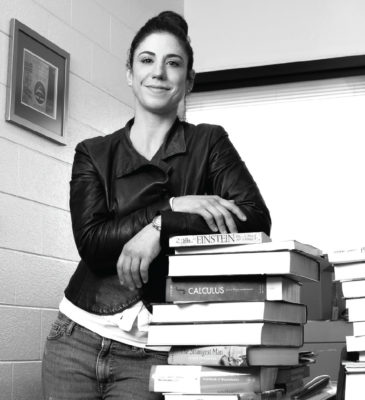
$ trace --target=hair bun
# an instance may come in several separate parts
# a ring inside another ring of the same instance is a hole
[[[171,11],[164,11],[157,15],[159,19],[164,20],[164,22],[168,23],[179,28],[180,29],[184,32],[185,36],[188,36],[188,25],[186,21],[182,16],[175,12]]]

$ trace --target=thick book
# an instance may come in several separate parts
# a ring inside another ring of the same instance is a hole
[[[297,365],[301,361],[299,349],[294,347],[274,347],[252,346],[235,346],[173,346],[170,350],[168,356],[168,364],[177,365],[194,365],[217,366],[245,367],[250,366],[270,366]]]
[[[274,389],[275,379],[276,381],[277,368],[256,367],[244,368],[231,368],[217,367],[174,365],[155,365],[151,367],[149,383],[149,390],[153,392],[167,392],[199,394],[220,393],[261,392]]]
[[[355,321],[365,321],[365,297],[361,298],[356,298],[346,299],[346,307],[348,310],[348,321],[352,322]]]
[[[346,336],[346,343],[347,351],[350,352],[358,352],[365,351],[365,336]]]
[[[183,276],[197,276],[258,275],[262,274],[273,275],[286,275],[297,280],[302,280],[319,281],[320,273],[320,261],[294,251],[274,251],[272,252],[244,252],[240,253],[185,255],[178,255],[169,256],[169,270],[168,274],[170,277]]]
[[[249,392],[230,394],[192,394],[170,393],[164,393],[164,399],[167,400],[279,400],[284,399],[284,389],[272,389],[274,390],[265,391],[260,393],[254,392]]]
[[[204,254],[227,253],[246,252],[283,251],[288,250],[300,252],[308,256],[319,257],[323,257],[323,251],[311,245],[294,240],[285,240],[283,241],[270,241],[253,244],[244,244],[212,246],[181,247],[175,247],[175,254],[179,255],[190,254]]]
[[[169,238],[169,246],[174,248],[181,247],[195,247],[218,246],[236,245],[255,244],[259,243],[270,242],[271,238],[263,232],[247,232],[243,233],[231,233],[223,234],[219,233],[211,234],[183,235],[177,236],[173,236]]]
[[[154,325],[149,325],[147,344],[149,346],[174,345],[259,345],[270,346],[299,347],[303,345],[303,325],[298,325],[267,323],[256,323],[252,322],[240,323],[228,323],[188,324]]]
[[[215,301],[285,301],[295,303],[300,303],[301,288],[301,284],[289,278],[278,276],[229,276],[223,277],[168,277],[166,280],[166,302],[196,302],[200,301],[204,302]]]
[[[353,333],[354,336],[365,336],[365,321],[358,321],[352,323]],[[360,361],[360,358],[359,359]]]
[[[343,296],[346,298],[355,298],[365,296],[365,279],[361,280],[344,281],[341,283]]]
[[[345,249],[333,251],[328,253],[328,259],[330,263],[337,264],[345,263],[360,262],[365,261],[365,246],[363,247],[357,247],[350,249]]]
[[[334,277],[336,281],[341,281],[361,279],[365,279],[365,262],[359,262],[361,263],[339,264],[335,264],[334,267]]]
[[[304,324],[307,320],[306,313],[306,306],[302,304],[298,304],[283,302],[263,301],[265,302],[203,302],[191,303],[169,304],[152,304],[152,314],[151,323],[156,324],[171,324],[217,322],[261,321],[300,324]]]

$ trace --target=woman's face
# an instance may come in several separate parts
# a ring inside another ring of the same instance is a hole
[[[127,78],[129,85],[131,85],[136,98],[136,109],[141,108],[160,115],[175,113],[177,112],[178,105],[185,95],[186,91],[191,89],[192,79],[188,79],[187,74],[187,55],[178,40],[174,35],[164,32],[157,32],[151,34],[144,39],[136,49],[133,59],[133,67],[127,70]]]

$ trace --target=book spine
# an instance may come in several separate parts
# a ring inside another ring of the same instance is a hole
[[[201,301],[262,301],[266,300],[266,282],[239,282],[229,281],[225,282],[193,281],[175,281],[170,278],[167,278],[166,283],[166,302],[181,302],[188,301],[192,302]]]
[[[169,247],[180,247],[203,246],[221,245],[234,244],[256,244],[270,241],[270,238],[265,234],[261,232],[251,232],[247,233],[239,233],[217,234],[192,235],[180,236],[174,236],[169,239]]]
[[[249,365],[247,357],[247,346],[204,346],[202,347],[173,347],[170,351],[168,357],[168,364],[196,365],[219,366],[246,367]]]

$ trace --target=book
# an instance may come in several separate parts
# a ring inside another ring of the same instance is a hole
[[[347,350],[348,352],[365,351],[365,336],[355,336],[351,335],[353,336],[346,336],[346,344]]]
[[[353,321],[365,321],[365,298],[352,298],[350,299],[346,299],[346,307],[348,310],[348,321],[352,322]]]
[[[192,247],[179,247],[175,248],[175,255],[198,254],[232,253],[243,252],[256,252],[289,251],[287,250],[296,251],[315,258],[323,256],[323,251],[311,245],[294,240],[285,240],[283,241],[279,241],[265,242],[254,244],[229,245]]]
[[[151,323],[156,324],[161,324],[213,322],[255,321],[261,321],[302,324],[306,323],[306,306],[302,304],[297,304],[282,302],[263,301],[265,302],[203,302],[191,303],[169,304],[152,304],[152,314]]]
[[[147,343],[148,346],[172,345],[260,345],[270,346],[299,347],[303,345],[303,325],[298,325],[265,323],[243,322],[241,323],[229,323],[187,324],[157,325],[149,325]]]
[[[280,251],[276,252],[244,252],[240,253],[188,255],[169,256],[169,267],[168,274],[170,277],[179,276],[197,276],[258,275],[262,274],[273,275],[285,275],[293,277],[297,280],[306,280],[319,281],[320,273],[320,261],[306,256],[293,251]]]
[[[299,349],[294,347],[273,347],[251,346],[235,346],[173,346],[170,350],[168,356],[168,364],[185,365],[228,366],[237,367],[260,366],[298,365],[301,361]]]
[[[350,281],[344,281],[341,283],[343,296],[346,298],[355,298],[365,296],[365,280],[354,280]]]
[[[344,399],[347,400],[352,400],[359,399],[362,397],[361,393],[363,393],[364,388],[365,372],[361,372],[363,373],[347,373],[346,375],[345,384],[345,388],[344,390],[345,394]]]
[[[365,321],[357,321],[352,323],[353,333],[354,336],[365,336]]]
[[[272,301],[285,301],[295,303],[300,303],[301,287],[300,283],[288,278],[280,276],[228,276],[216,277],[168,277],[166,280],[166,302],[170,302],[205,301],[263,301],[267,300]]]
[[[266,391],[259,393],[252,392],[248,392],[232,394],[192,394],[170,393],[164,393],[164,399],[167,400],[279,400],[284,399],[284,389],[274,389],[272,390]]]
[[[356,262],[365,261],[365,246],[363,247],[357,247],[350,249],[346,249],[336,250],[328,253],[328,260],[329,262],[334,264],[349,263]]]
[[[335,263],[334,268],[334,279],[337,281],[341,281],[361,279],[365,279],[365,262],[359,262],[361,263],[340,264],[336,265]]]
[[[199,247],[209,247],[218,246],[216,247],[231,245],[241,245],[262,243],[271,241],[271,239],[268,235],[263,232],[248,232],[244,233],[231,233],[223,234],[219,233],[213,234],[184,235],[178,236],[173,236],[169,238],[169,246],[174,248]]]
[[[255,367],[245,368],[233,368],[179,365],[152,365],[150,373],[149,386],[149,390],[153,392],[169,392],[198,394],[219,393],[261,392],[274,389],[274,385],[278,368]]]

